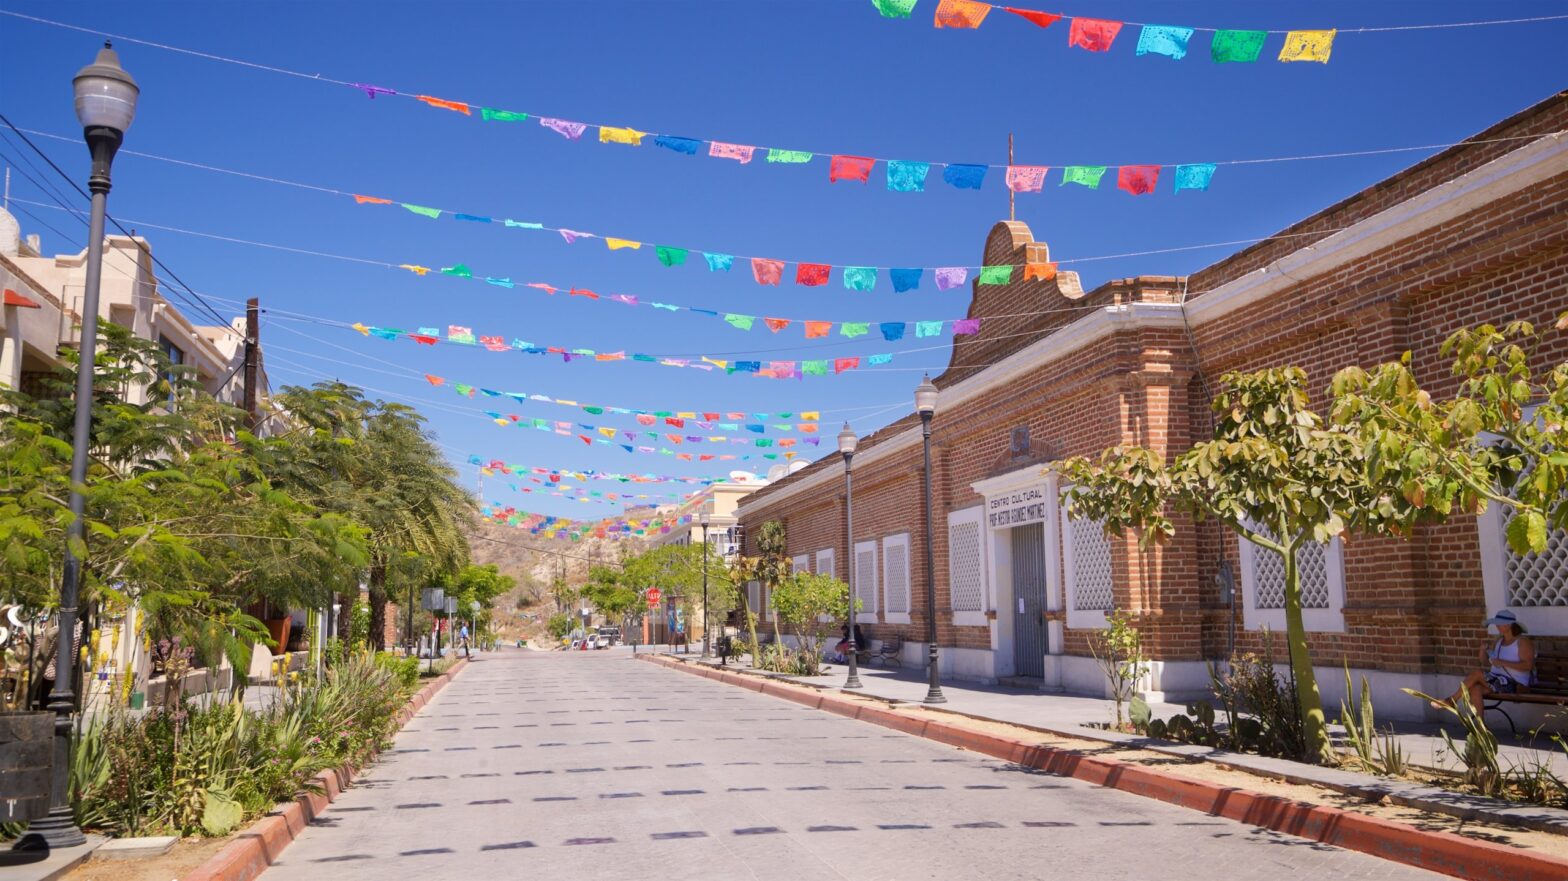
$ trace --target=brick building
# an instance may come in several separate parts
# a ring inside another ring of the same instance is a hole
[[[1064,517],[1060,484],[1041,467],[1054,460],[1133,442],[1173,456],[1210,435],[1210,389],[1223,372],[1290,364],[1307,369],[1318,406],[1332,374],[1342,366],[1383,362],[1411,350],[1421,382],[1436,394],[1454,390],[1438,345],[1453,329],[1525,318],[1547,328],[1568,306],[1568,97],[1564,92],[1195,274],[1117,279],[1085,292],[1074,273],[974,288],[968,316],[987,318],[978,337],[959,342],[940,377],[932,463],[936,602],[943,675],[992,680],[1018,678],[1077,693],[1102,694],[1105,685],[1084,640],[1112,608],[1134,612],[1153,664],[1146,690],[1169,700],[1208,691],[1207,662],[1260,646],[1262,630],[1284,631],[1281,567],[1216,525],[1179,520],[1173,542],[1144,552],[1133,538],[1109,539],[1096,523]],[[1568,652],[1568,543],[1540,557],[1514,557],[1501,539],[1505,514],[1494,510],[1420,532],[1409,541],[1357,538],[1301,551],[1307,625],[1328,696],[1343,662],[1370,679],[1383,715],[1420,718],[1426,708],[1397,690],[1401,685],[1442,692],[1475,663],[1485,610],[1512,606],[1546,651]],[[738,514],[749,542],[767,520],[783,520],[794,564],[852,581],[871,638],[902,634],[906,662],[922,664],[926,628],[920,424],[913,413],[862,439],[854,459],[853,548],[845,535],[844,468],[836,453],[745,498]],[[1022,222],[1000,222],[984,241],[985,265],[1047,263],[1050,256]],[[1568,361],[1568,335],[1547,333],[1540,364]],[[1233,574],[1233,593],[1217,577],[1225,567]]]

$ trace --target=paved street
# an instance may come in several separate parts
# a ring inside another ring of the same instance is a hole
[[[539,654],[509,651],[477,659],[405,729],[392,749],[264,874],[267,881],[334,879],[646,878],[885,879],[1267,879],[1309,868],[1340,878],[1436,878],[1440,876],[1072,780],[1063,779],[631,659],[625,652]]]

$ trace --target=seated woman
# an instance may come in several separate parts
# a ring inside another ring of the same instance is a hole
[[[841,629],[841,638],[834,647],[831,659],[837,663],[847,663],[848,659],[849,629],[848,625],[843,625]],[[860,655],[868,652],[868,644],[865,636],[858,622],[854,627],[854,637],[856,654]]]
[[[1444,702],[1433,701],[1434,708],[1441,708],[1445,702],[1449,706],[1456,706],[1461,695],[1467,695],[1472,707],[1480,712],[1484,696],[1489,693],[1509,694],[1527,690],[1534,680],[1535,649],[1532,640],[1524,636],[1525,629],[1512,612],[1504,609],[1485,621],[1486,625],[1496,627],[1499,637],[1489,649],[1482,650],[1482,662],[1487,669],[1474,671],[1466,677],[1459,689]]]

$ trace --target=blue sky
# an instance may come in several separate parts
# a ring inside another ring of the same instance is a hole
[[[921,0],[910,21],[882,20],[867,0],[799,2],[43,3],[0,0],[1,8],[257,63],[534,114],[747,144],[928,161],[1005,163],[1008,133],[1015,134],[1018,164],[1118,164],[1222,161],[1446,143],[1463,139],[1563,87],[1560,54],[1568,22],[1338,36],[1330,64],[1277,64],[1278,35],[1255,65],[1213,65],[1201,34],[1186,61],[1134,56],[1131,26],[1105,55],[1068,48],[1066,21],[1044,31],[997,10],[978,32],[932,29],[933,0]],[[840,265],[977,265],[986,231],[1007,213],[1007,191],[995,172],[978,194],[932,181],[924,194],[888,193],[880,166],[867,184],[829,183],[824,157],[806,166],[744,165],[654,148],[567,141],[533,124],[486,123],[398,98],[370,99],[347,88],[121,43],[121,60],[144,90],[125,148],[292,181],[647,241],[643,251],[610,252],[597,240],[568,246],[553,234],[417,217],[402,210],[123,155],[117,162],[111,212],[123,218],[380,262],[471,266],[476,273],[750,314],[869,322],[963,317],[968,289],[893,294],[885,274],[874,291],[756,285],[739,262],[731,274],[659,266],[652,243]],[[947,351],[907,352],[933,341],[804,340],[799,328],[743,333],[713,319],[459,281],[143,228],[158,255],[198,291],[234,301],[257,295],[268,308],[393,328],[458,325],[541,344],[722,358],[795,359],[894,352],[891,368],[785,382],[640,364],[579,362],[363,338],[349,330],[269,319],[262,332],[274,386],[337,377],[420,406],[457,463],[471,453],[530,466],[704,475],[771,462],[690,464],[491,424],[484,404],[429,387],[421,373],[492,388],[649,410],[823,411],[824,445],[847,415],[863,434],[907,412],[921,369],[942,370]],[[1210,191],[1131,197],[1108,181],[1097,191],[1055,185],[1018,197],[1018,215],[1087,286],[1138,273],[1183,274],[1225,257],[1235,246],[1100,261],[1089,258],[1266,236],[1428,155],[1404,154],[1220,167]],[[1568,14],[1568,2],[1165,3],[1082,0],[1059,11],[1101,18],[1218,28],[1352,28]],[[74,136],[69,79],[96,51],[92,35],[0,17],[0,109],[21,127]],[[24,231],[41,233],[46,254],[81,248],[84,226],[60,212],[17,204]],[[486,499],[564,517],[608,516],[615,507],[513,493],[500,478],[486,482]],[[502,412],[636,429],[625,417],[593,417],[550,404],[506,404]],[[39,140],[61,167],[86,180],[85,147]],[[47,202],[35,186],[13,173],[12,198]]]

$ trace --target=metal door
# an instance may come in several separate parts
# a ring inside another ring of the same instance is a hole
[[[1043,523],[1012,528],[1011,535],[1015,671],[1017,676],[1044,677],[1044,656],[1047,650],[1044,614],[1046,599],[1046,575],[1044,555]]]

